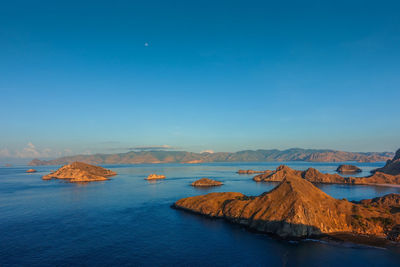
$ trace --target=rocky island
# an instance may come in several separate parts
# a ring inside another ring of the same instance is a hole
[[[341,184],[352,184],[367,185],[371,184],[380,185],[400,185],[400,175],[393,175],[387,174],[380,172],[376,172],[372,175],[365,177],[344,177],[338,174],[333,174],[323,173],[314,168],[309,168],[305,171],[295,170],[285,165],[280,165],[276,170],[272,171],[253,177],[253,180],[257,182],[278,182],[282,181],[284,177],[288,174],[294,175],[314,183]]]
[[[249,174],[264,173],[269,172],[268,170],[264,171],[247,170],[246,170],[238,170],[237,173],[240,174]]]
[[[161,179],[165,179],[166,177],[165,175],[151,174],[145,179],[148,180],[154,180]]]
[[[66,165],[51,173],[42,177],[43,180],[49,180],[53,178],[60,179],[66,179],[71,182],[85,182],[100,181],[109,180],[109,177],[116,175],[116,173],[112,171],[99,166],[96,166],[81,162],[73,162],[73,163]]]
[[[192,186],[197,187],[204,187],[217,186],[221,186],[223,183],[219,181],[214,180],[207,178],[202,178],[198,180],[197,180],[191,184]]]
[[[257,196],[246,196],[240,193],[229,192],[225,193],[212,193],[205,195],[190,197],[178,200],[173,207],[212,217],[220,218],[243,225],[255,230],[285,238],[302,238],[341,234],[362,235],[375,238],[396,241],[400,241],[399,234],[400,213],[391,211],[384,207],[353,203],[346,200],[338,200],[328,195],[300,176],[288,173],[277,187],[270,191]],[[393,198],[400,200],[400,195],[396,194]],[[373,201],[379,204],[379,199]]]
[[[343,174],[353,174],[357,173],[362,172],[362,170],[356,166],[352,165],[344,164],[340,165],[336,170],[336,171]]]
[[[25,172],[27,173],[31,173],[38,172],[34,169],[29,169]]]
[[[372,175],[364,177],[344,177],[338,174],[334,174],[322,173],[314,168],[309,168],[305,171],[295,170],[285,165],[281,165],[272,171],[265,171],[265,173],[253,177],[253,180],[257,182],[281,182],[285,176],[289,174],[295,176],[302,178],[310,182],[315,183],[341,184],[380,185],[400,185],[400,171],[398,174],[396,170],[400,164],[400,150],[398,150],[393,160],[389,160],[385,166],[385,167],[375,170]]]
[[[304,171],[295,170],[285,165],[281,165],[275,169],[277,170],[270,171],[260,175],[253,177],[253,180],[257,182],[279,182],[283,180],[288,174],[302,178],[314,183],[346,183],[346,178],[343,177],[337,174],[325,174],[321,172],[314,168],[309,168]]]

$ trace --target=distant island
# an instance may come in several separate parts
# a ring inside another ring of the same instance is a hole
[[[147,176],[146,180],[154,180],[165,179],[166,177],[165,175],[151,174]]]
[[[204,187],[219,186],[224,184],[222,182],[207,178],[202,178],[198,180],[197,180],[191,184],[192,186],[197,187]]]
[[[310,149],[292,148],[293,149],[281,150],[274,149],[272,150],[247,150],[236,152],[197,153],[182,151],[142,151],[138,152],[134,151],[116,154],[105,154],[83,155],[69,156],[51,160],[44,160],[34,159],[28,164],[32,166],[47,165],[62,165],[71,163],[77,161],[84,162],[90,164],[131,164],[154,163],[192,163],[229,162],[280,162],[297,161],[320,162],[344,162],[348,161],[363,162],[377,162],[390,160],[395,154],[391,152],[349,152],[325,149],[325,150]]]
[[[352,165],[345,164],[342,164],[335,170],[339,173],[346,174],[354,174],[360,172],[362,172],[362,170],[356,166]]]

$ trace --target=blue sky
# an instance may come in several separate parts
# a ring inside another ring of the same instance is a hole
[[[216,151],[234,151],[246,149],[303,147],[308,148],[328,148],[352,151],[393,151],[400,147],[399,101],[400,97],[400,2],[394,1],[243,1],[9,1],[1,4],[0,13],[0,156],[39,157],[69,154],[125,151],[129,148],[140,146],[165,146],[197,152],[208,149]]]

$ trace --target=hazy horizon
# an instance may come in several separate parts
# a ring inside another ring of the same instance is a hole
[[[343,150],[327,149],[320,149],[302,148],[294,147],[286,149],[262,148],[256,149],[252,149],[236,151],[220,151],[206,150],[198,152],[194,151],[188,151],[177,148],[166,146],[160,146],[158,147],[139,147],[131,148],[128,150],[119,150],[115,151],[113,148],[111,151],[105,152],[89,153],[73,154],[72,151],[70,152],[52,156],[48,154],[44,155],[41,153],[48,153],[46,152],[39,151],[34,147],[30,147],[30,152],[26,154],[20,154],[16,156],[6,157],[0,157],[0,166],[6,164],[11,164],[24,165],[28,164],[31,160],[35,159],[46,160],[51,160],[59,158],[67,157],[71,157],[83,155],[85,156],[96,155],[102,155],[123,154],[133,152],[182,152],[205,153],[233,153],[245,151],[268,150],[278,150],[282,151],[291,150],[301,149],[306,150],[313,150],[317,151],[322,150],[341,151]],[[345,151],[343,152],[360,153],[395,153],[397,149],[394,151],[370,151],[366,152],[354,151]],[[28,156],[29,153],[33,153],[37,156]]]
[[[365,152],[395,151],[400,145],[400,130],[398,100],[400,96],[400,17],[398,13],[400,3],[396,1],[311,1],[275,3],[262,1],[204,1],[197,3],[182,1],[152,1],[128,1],[16,1],[4,3],[0,12],[0,83],[1,105],[0,158],[53,158],[66,155],[123,152],[125,148],[166,146],[186,151],[200,152],[207,150],[230,152],[266,148],[286,149],[294,147]]]

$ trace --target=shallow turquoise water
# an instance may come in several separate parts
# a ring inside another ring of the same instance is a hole
[[[397,266],[400,262],[400,252],[395,250],[374,248],[352,245],[341,245],[312,241],[292,242],[274,239],[266,235],[251,232],[242,227],[219,220],[214,220],[172,209],[170,205],[180,198],[213,192],[235,191],[250,195],[258,195],[273,188],[277,184],[269,183],[257,183],[251,180],[252,175],[239,175],[235,173],[238,169],[273,169],[281,163],[213,163],[209,164],[167,164],[111,165],[105,166],[119,173],[109,181],[84,184],[73,184],[58,180],[42,181],[40,177],[56,167],[52,166],[41,166],[36,168],[39,172],[32,174],[25,174],[26,166],[0,169],[0,265],[58,266],[85,265],[140,265],[155,266],[165,265],[192,266],[208,264],[217,266],[238,265],[270,265],[345,266],[349,265],[378,266]],[[334,197],[355,200],[385,195],[389,193],[400,193],[400,188],[388,187],[333,185],[318,185],[323,190]],[[324,172],[333,173],[338,163],[312,163],[294,162],[286,164],[297,169],[305,169],[312,166]],[[190,183],[201,177],[210,177],[221,181],[225,184],[220,187],[201,189],[191,187]],[[167,179],[155,182],[147,182],[144,178],[150,173],[161,173],[166,175]],[[367,175],[370,170],[383,165],[383,163],[357,163],[365,172],[359,175]]]

